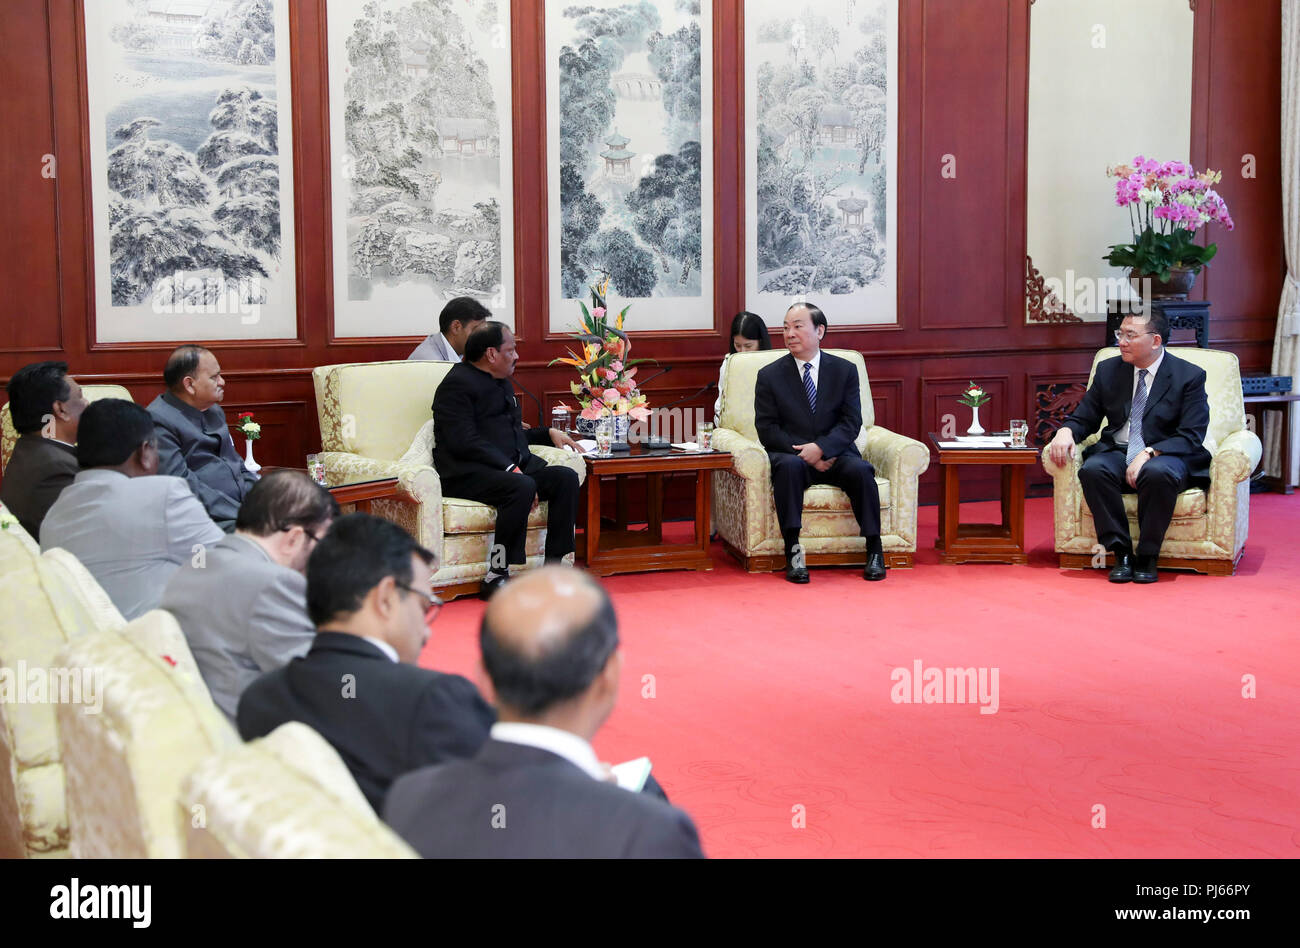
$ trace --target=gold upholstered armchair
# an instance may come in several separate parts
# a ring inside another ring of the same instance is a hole
[[[723,365],[719,386],[718,423],[712,446],[734,456],[732,469],[713,473],[714,524],[728,551],[752,571],[774,570],[784,565],[784,549],[772,494],[769,456],[756,437],[754,394],[758,370],[786,354],[785,349],[729,355]],[[881,537],[886,563],[892,567],[911,567],[917,540],[918,478],[929,466],[930,452],[924,444],[876,425],[868,377],[862,355],[854,350],[826,349],[829,353],[852,362],[858,370],[863,422],[854,446],[875,468],[881,506]],[[830,485],[812,485],[805,493],[801,538],[809,565],[841,565],[866,563],[865,545],[846,493]]]
[[[431,410],[435,390],[454,363],[431,361],[395,361],[321,366],[313,371],[327,482],[332,485],[366,478],[398,478],[398,498],[372,501],[372,512],[399,524],[439,558],[432,585],[444,599],[477,591],[485,574],[495,528],[495,509],[488,505],[443,495],[439,476],[432,465],[433,429]],[[529,514],[526,541],[527,569],[542,565],[548,505],[544,502]],[[586,463],[577,455],[550,446],[531,446],[531,451],[550,463],[571,467],[583,482]]]
[[[1212,457],[1209,490],[1194,487],[1180,493],[1159,556],[1160,568],[1183,568],[1216,575],[1232,575],[1243,552],[1249,525],[1250,476],[1260,461],[1262,446],[1257,434],[1247,428],[1238,358],[1230,352],[1179,346],[1172,354],[1205,370],[1210,419],[1204,443]],[[1094,563],[1094,549],[1098,542],[1092,514],[1084,500],[1078,476],[1084,448],[1099,439],[1100,430],[1085,440],[1067,465],[1058,467],[1052,462],[1045,447],[1042,456],[1044,467],[1054,480],[1055,547],[1062,568],[1085,568]],[[1123,495],[1132,537],[1138,536],[1136,494]],[[1089,385],[1099,363],[1120,353],[1117,348],[1101,349],[1094,358]]]
[[[0,409],[0,473],[7,466],[19,435],[13,425],[9,403],[6,402]],[[124,387],[117,385],[82,385],[83,396],[90,402],[105,398],[117,398],[132,401],[131,393]]]

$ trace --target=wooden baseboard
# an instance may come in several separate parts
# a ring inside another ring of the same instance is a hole
[[[1184,557],[1160,557],[1157,564],[1159,570],[1176,569],[1194,571],[1202,574],[1220,576],[1233,575],[1241,555],[1240,552],[1235,560],[1200,559]],[[1059,553],[1059,560],[1061,569],[1085,569],[1094,568],[1092,554],[1074,553]]]

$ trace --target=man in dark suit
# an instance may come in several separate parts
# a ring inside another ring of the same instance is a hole
[[[362,513],[340,517],[313,551],[307,565],[307,609],[318,631],[308,654],[262,676],[247,687],[239,701],[236,723],[245,741],[264,736],[288,721],[301,721],[319,732],[337,751],[377,813],[393,780],[401,774],[438,762],[471,756],[481,747],[496,716],[471,682],[460,676],[422,669],[415,666],[441,602],[429,592],[434,556],[396,525]]]
[[[165,366],[163,378],[168,389],[148,406],[157,428],[161,474],[183,477],[214,521],[227,532],[233,529],[240,503],[257,480],[257,476],[246,469],[234,446],[224,413],[219,406],[224,396],[224,381],[218,361],[209,350],[193,345],[182,345],[172,352]]]
[[[489,603],[480,628],[482,658],[501,718],[477,757],[420,770],[395,781],[385,807],[384,820],[422,855],[431,858],[689,858],[702,856],[695,826],[686,814],[661,800],[617,786],[589,743],[615,707],[622,664],[614,610],[606,592],[585,573],[550,566],[516,579]]]
[[[1115,565],[1108,576],[1111,582],[1155,583],[1158,579],[1157,558],[1180,491],[1193,486],[1208,487],[1211,457],[1203,444],[1209,421],[1204,370],[1169,353],[1164,344],[1170,330],[1166,316],[1155,313],[1126,317],[1116,335],[1121,356],[1100,362],[1083,400],[1048,445],[1052,462],[1064,466],[1075,453],[1076,443],[1092,434],[1107,420],[1099,440],[1085,451],[1079,475],[1083,494],[1092,512],[1100,545],[1115,555]],[[1135,558],[1122,493],[1137,492],[1139,539]]]
[[[787,563],[786,580],[795,583],[808,583],[810,578],[799,542],[805,489],[814,484],[831,484],[846,491],[866,545],[867,559],[863,577],[869,581],[884,580],[886,572],[880,535],[880,504],[873,466],[861,457],[854,444],[862,424],[859,380],[855,365],[819,349],[829,324],[821,310],[810,303],[797,303],[785,313],[784,336],[789,355],[760,369],[755,384],[755,427],[760,441],[769,453],[774,501],[783,538]]]
[[[15,372],[7,386],[11,418],[19,437],[0,484],[0,498],[31,537],[37,540],[43,519],[63,489],[72,483],[78,471],[75,446],[80,416],[88,404],[78,383],[67,374],[67,363],[50,361],[27,365]]]
[[[483,583],[483,595],[490,596],[508,579],[508,565],[524,565],[527,517],[540,499],[549,502],[545,550],[546,562],[557,562],[574,550],[574,529],[579,486],[577,474],[567,467],[550,465],[529,451],[529,444],[578,447],[566,433],[545,427],[526,430],[522,427],[522,414],[509,380],[518,358],[513,332],[500,321],[486,320],[471,333],[465,346],[464,360],[452,368],[438,386],[432,406],[435,443],[432,460],[441,479],[444,496],[460,497],[496,507],[495,543],[504,550],[504,559],[490,555],[489,569]]]

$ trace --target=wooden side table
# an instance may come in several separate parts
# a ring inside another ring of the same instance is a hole
[[[1246,395],[1243,400],[1247,406],[1258,406],[1260,410],[1267,409],[1280,410],[1282,429],[1280,441],[1280,455],[1282,459],[1282,474],[1280,478],[1267,475],[1261,478],[1267,489],[1291,495],[1295,490],[1290,483],[1290,436],[1292,412],[1297,401],[1300,401],[1300,393]],[[1263,428],[1261,423],[1257,428],[1262,438]]]
[[[936,433],[930,433],[929,438],[938,453],[941,482],[939,513],[939,535],[935,542],[943,563],[994,562],[1025,564],[1027,560],[1024,541],[1025,466],[1037,463],[1039,451],[1036,447],[1012,448],[1008,437],[1006,447],[943,447],[955,439],[941,439]],[[1001,524],[960,523],[959,465],[996,465],[1001,467]]]
[[[711,515],[711,495],[710,470],[731,468],[733,456],[723,452],[691,453],[675,451],[650,451],[638,444],[629,452],[605,458],[586,455],[587,477],[582,489],[586,492],[586,522],[582,546],[585,551],[586,568],[595,575],[673,569],[711,570],[713,565],[709,549]],[[622,528],[602,529],[601,512],[602,479],[614,479],[618,485],[630,474],[646,474],[648,492],[647,529],[635,531]],[[694,541],[690,543],[664,543],[662,530],[663,474],[694,471],[696,478]]]

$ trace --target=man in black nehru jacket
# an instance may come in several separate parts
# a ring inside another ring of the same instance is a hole
[[[484,596],[490,596],[508,579],[508,566],[526,563],[525,542],[528,515],[540,499],[549,503],[545,549],[546,562],[555,563],[574,550],[574,531],[579,485],[577,473],[566,466],[550,465],[529,451],[529,444],[578,447],[566,433],[550,428],[523,429],[521,411],[509,379],[519,358],[512,330],[499,321],[487,320],[471,333],[465,347],[464,360],[452,367],[437,388],[432,407],[435,429],[434,465],[442,481],[443,495],[476,501],[496,507],[495,535],[497,544],[505,549],[505,564],[491,560],[483,585]]]

